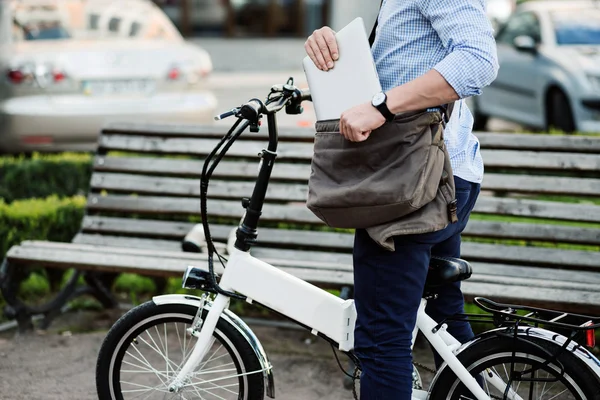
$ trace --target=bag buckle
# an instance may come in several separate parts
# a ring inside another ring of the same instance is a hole
[[[458,222],[457,211],[457,200],[455,199],[449,203],[447,207],[449,219],[452,222],[450,223],[454,223]]]

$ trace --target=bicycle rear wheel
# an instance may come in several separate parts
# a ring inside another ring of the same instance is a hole
[[[461,352],[458,358],[473,376],[482,375],[483,379],[483,389],[492,399],[565,400],[600,400],[600,378],[592,372],[575,356],[568,351],[562,351],[555,362],[543,367],[549,352],[554,355],[561,347],[552,343],[531,338],[518,341],[516,347],[513,339],[496,336],[477,343]],[[470,400],[475,398],[450,368],[444,368],[436,380],[430,394],[430,400]],[[486,374],[491,377],[493,372],[503,381],[495,386],[485,378]],[[519,374],[525,371],[533,371],[523,375],[521,379],[515,377],[511,378],[511,366],[514,361],[514,372]]]

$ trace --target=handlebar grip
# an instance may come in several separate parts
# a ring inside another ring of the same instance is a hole
[[[223,119],[227,118],[236,114],[238,110],[237,109],[233,109],[229,111],[216,116],[214,118],[215,121],[223,120]]]
[[[300,97],[300,101],[312,101],[312,97],[310,91],[310,89],[306,88],[308,89],[300,89],[301,94]]]

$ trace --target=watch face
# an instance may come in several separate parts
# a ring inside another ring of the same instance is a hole
[[[373,97],[372,102],[373,106],[377,107],[378,106],[385,102],[386,98],[386,97],[385,93],[381,92],[379,93],[378,93]]]

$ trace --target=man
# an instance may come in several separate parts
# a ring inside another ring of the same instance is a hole
[[[358,316],[355,333],[355,351],[361,362],[361,399],[407,400],[411,398],[412,374],[411,338],[431,255],[460,257],[460,234],[465,227],[478,195],[483,175],[483,166],[477,138],[471,133],[473,121],[472,115],[461,99],[478,94],[495,79],[498,67],[492,27],[486,16],[484,0],[383,0],[378,19],[378,26],[372,52],[386,99],[385,105],[392,114],[423,109],[435,110],[438,106],[456,101],[452,116],[445,130],[445,138],[454,175],[459,221],[439,231],[393,237],[393,251],[382,246],[364,230],[356,230],[354,249],[355,302]],[[346,139],[357,142],[367,140],[370,134],[385,122],[384,112],[370,102],[348,109],[340,117],[340,132]],[[332,69],[339,55],[333,31],[326,26],[312,33],[305,45],[306,52],[322,71]],[[428,302],[427,313],[437,321],[464,310],[464,299],[458,282],[440,290],[438,299]],[[474,336],[468,322],[449,323],[449,332],[463,343]]]

